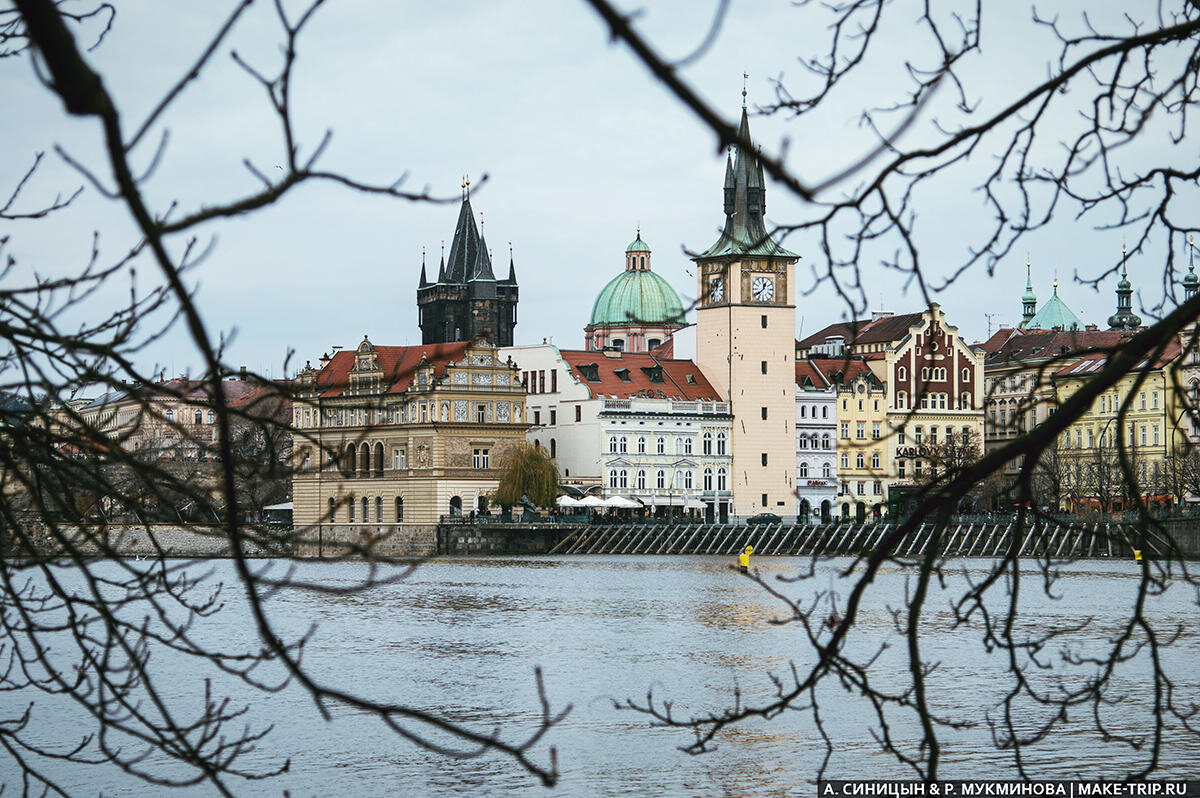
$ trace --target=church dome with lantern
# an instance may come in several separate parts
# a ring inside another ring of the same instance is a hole
[[[683,305],[677,292],[666,280],[651,270],[651,249],[641,237],[639,228],[635,239],[626,248],[625,270],[606,285],[596,298],[589,323],[585,328],[586,347],[592,350],[611,348],[634,352],[648,351],[657,348],[667,341],[673,332],[685,326]]]

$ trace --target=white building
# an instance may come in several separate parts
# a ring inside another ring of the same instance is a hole
[[[836,461],[837,419],[837,388],[808,358],[800,358],[796,364],[796,452],[798,515],[799,523],[811,523],[831,520],[837,500],[837,465]]]
[[[565,483],[581,486],[602,485],[606,494],[628,496],[664,513],[668,506],[705,512],[707,518],[724,519],[731,513],[732,421],[728,403],[723,401],[693,361],[661,358],[647,352],[560,350],[551,344],[505,348],[500,355],[517,363],[528,392],[527,419],[532,425],[527,434],[529,441],[545,448],[556,461]]]

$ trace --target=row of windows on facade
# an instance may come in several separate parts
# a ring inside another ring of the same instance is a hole
[[[913,428],[913,437],[915,445],[925,442],[925,431],[923,426],[918,425]],[[882,437],[882,422],[872,422],[871,439],[879,441]],[[866,440],[866,422],[856,422],[855,439]],[[930,426],[928,432],[928,444],[938,444],[939,426]],[[900,428],[895,431],[897,445],[905,445],[906,439],[906,428]],[[841,422],[840,429],[840,436],[844,439],[850,439],[850,422]],[[963,445],[969,445],[969,426],[962,426],[961,431]],[[945,429],[946,440],[949,444],[954,429],[948,425]]]
[[[630,470],[623,468],[609,470],[608,483],[610,489],[630,489]],[[677,490],[691,490],[694,486],[694,472],[689,469],[681,469],[674,472],[671,487]],[[639,468],[634,475],[633,487],[637,490],[650,490],[649,471]],[[728,471],[722,467],[715,470],[715,491],[728,491]],[[668,476],[666,470],[660,469],[655,472],[653,490],[668,490]],[[714,470],[707,466],[702,473],[702,490],[710,492],[714,490]]]
[[[812,476],[809,463],[805,461],[801,461],[798,466],[798,477],[803,479]],[[832,465],[828,462],[821,463],[821,477],[827,479],[832,478]]]
[[[522,382],[526,389],[527,393],[534,394],[541,394],[547,392],[547,370],[531,370],[529,371],[522,371]],[[549,393],[557,393],[557,369],[550,369]]]
[[[958,404],[953,404],[948,393],[922,392],[919,396],[919,409],[935,409],[968,410],[973,409],[973,398],[970,391],[960,393]],[[894,409],[902,410],[909,409],[909,397],[906,391],[898,391],[896,395]],[[843,397],[842,408],[846,412],[849,408],[849,400]],[[864,400],[857,399],[859,411],[864,410]],[[879,410],[879,400],[875,399],[873,403],[875,412]]]
[[[859,480],[856,484],[856,494],[860,496],[866,495],[866,491],[867,481]],[[875,480],[872,484],[872,495],[879,496],[883,495],[882,485],[881,481]],[[849,481],[843,481],[839,495],[852,495],[851,484]]]
[[[373,449],[370,444],[364,443],[359,446],[349,444],[340,458],[328,455],[325,460],[326,471],[340,471],[347,476],[353,476],[357,471],[367,475],[373,471],[378,477],[384,473],[384,448],[382,443],[376,442]],[[473,453],[473,467],[477,469],[490,469],[490,448],[474,448]],[[407,470],[407,453],[405,449],[393,448],[392,470]],[[301,463],[301,470],[311,469],[311,453],[304,452]],[[374,467],[372,468],[372,450],[374,455]]]
[[[348,523],[356,523],[356,508],[360,502],[352,494],[344,503]],[[385,503],[383,497],[375,497],[373,504],[375,512],[375,523],[385,523],[384,514]],[[367,497],[361,497],[361,523],[369,523],[371,519],[371,513],[372,501]],[[402,497],[396,496],[393,503],[394,511],[394,523],[401,523],[404,519],[404,502]],[[328,523],[338,523],[338,502],[333,498],[328,498]]]
[[[205,416],[202,410],[195,410],[193,416],[193,424],[200,424],[204,423]],[[175,422],[175,414],[173,409],[167,409],[165,412],[165,420],[169,423]],[[215,412],[210,409],[207,413],[207,424],[215,424]],[[181,416],[181,422],[185,419]]]
[[[1127,445],[1131,446],[1138,445],[1145,446],[1149,445],[1158,446],[1160,441],[1160,434],[1159,425],[1129,424],[1128,429]],[[1095,429],[1090,427],[1085,430],[1077,426],[1074,431],[1074,445],[1072,445],[1072,432],[1068,429],[1062,433],[1063,449],[1088,449],[1095,448],[1097,437]],[[1105,428],[1101,431],[1098,437],[1100,449],[1115,444],[1116,431]]]
[[[406,405],[392,405],[385,408],[328,408],[323,412],[324,424],[321,415],[309,408],[303,410],[297,409],[295,423],[298,428],[310,428],[316,423],[325,427],[348,426],[365,426],[375,424],[402,424],[410,422],[417,423],[419,411],[420,424],[439,419],[436,403],[419,403],[413,402]],[[481,425],[497,419],[496,408],[490,403],[474,403],[473,421]],[[440,421],[450,422],[451,410],[449,402],[441,402]],[[512,420],[519,423],[521,412],[521,404],[512,404],[511,409]],[[501,423],[507,423],[506,419],[500,418]]]
[[[629,452],[629,437],[624,435],[611,435],[609,439],[609,453],[624,454]],[[675,441],[675,455],[688,455],[693,454],[693,437],[677,437]],[[706,430],[701,436],[701,454],[711,456],[714,452],[714,434]],[[727,454],[727,436],[725,432],[718,432],[715,436],[715,454],[719,456]],[[666,454],[667,445],[665,436],[658,436],[654,442],[654,454]],[[648,440],[645,436],[637,436],[636,441],[636,454],[647,454]]]
[[[830,433],[823,433],[819,437],[817,433],[808,434],[800,433],[797,438],[797,448],[800,450],[805,450],[810,448],[814,450],[820,449],[829,450],[832,448],[832,437]]]
[[[897,478],[906,479],[908,475],[907,458],[900,458],[896,460],[897,470]],[[918,478],[922,476],[924,465],[924,460],[916,459],[913,463],[914,476]],[[874,452],[871,456],[871,470],[879,470],[881,466],[880,453]],[[855,468],[862,470],[867,468],[864,453],[857,453]],[[842,453],[841,458],[841,468],[849,471],[849,458],[847,453]]]
[[[820,418],[828,419],[829,405],[817,405],[811,406],[811,411],[809,406],[804,404],[799,404],[799,418],[804,419],[810,417],[811,412],[811,418],[818,419],[818,407],[820,410]]]
[[[945,382],[947,379],[947,369],[944,367],[922,367],[920,370],[920,377],[922,381]],[[900,382],[907,380],[907,369],[904,365],[900,365],[897,370],[897,380]],[[961,374],[961,381],[965,383],[970,383],[970,368],[963,368]]]

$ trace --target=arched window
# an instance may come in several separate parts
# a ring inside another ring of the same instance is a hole
[[[831,433],[824,433],[822,440],[822,448],[825,450],[829,450],[831,447]]]
[[[723,432],[719,432],[716,437],[716,455],[726,455],[726,434]]]
[[[683,453],[684,439],[677,437],[675,440],[675,455],[682,455]]]
[[[712,455],[712,435],[710,431],[705,431],[702,436],[702,455]]]
[[[198,425],[202,423],[203,415],[201,410],[196,410],[194,413],[194,423]]]
[[[963,382],[970,382],[970,370],[967,368],[963,368],[961,378]]]
[[[800,434],[798,441],[798,449],[804,450],[808,448],[808,437],[804,434]]]
[[[684,473],[684,488],[689,490],[693,488],[693,472],[690,470],[686,470]]]
[[[659,436],[656,441],[656,453],[661,455],[666,453],[665,437]]]
[[[618,440],[615,435],[609,437],[609,453],[618,453]]]
[[[615,490],[618,486],[618,477],[619,473],[617,469],[612,469],[609,474],[609,487]]]
[[[347,500],[348,520],[349,523],[355,523],[355,502],[352,496]]]
[[[353,476],[356,470],[356,459],[357,447],[352,443],[347,446],[343,460],[343,472],[345,476]]]
[[[646,490],[646,471],[643,469],[639,469],[636,474],[636,486],[638,490]]]
[[[674,472],[673,483],[673,487],[676,489],[683,489],[683,470],[677,470]]]
[[[906,381],[907,377],[906,367],[902,365],[897,368],[897,381]]]
[[[657,471],[656,478],[656,488],[661,490],[666,488],[666,472],[661,469]]]
[[[693,451],[693,445],[691,437],[687,437],[683,439],[684,441],[684,455],[691,455]]]
[[[644,436],[639,436],[637,439],[637,454],[646,454],[646,440]]]
[[[628,488],[628,469],[621,469],[619,473],[619,487],[623,489]]]
[[[628,442],[627,437],[623,435],[619,439],[619,453],[628,453]]]
[[[362,514],[363,522],[367,524],[370,520],[369,511],[369,499],[366,497],[362,497]]]
[[[552,438],[550,441],[550,445],[549,450],[551,459],[556,458],[556,439]]]
[[[362,443],[360,450],[360,457],[358,465],[363,475],[369,475],[370,469],[370,448],[368,444]]]
[[[807,462],[801,462],[799,466],[799,478],[808,478],[809,474],[809,466]]]
[[[207,421],[210,425],[215,423],[215,411],[209,410],[207,414]],[[306,416],[308,415],[308,411],[306,411]]]
[[[336,520],[336,501],[332,498],[328,498],[328,514],[330,523],[334,523]]]
[[[717,491],[727,491],[727,474],[726,469],[722,467],[717,470]]]
[[[167,409],[165,415],[166,420],[169,424],[174,421],[174,411],[171,409]]]
[[[462,498],[456,495],[450,498],[449,505],[450,515],[455,516],[461,516],[462,512]]]
[[[880,466],[880,456],[878,452],[872,453],[871,466],[874,469],[878,469]]]
[[[404,504],[402,497],[397,496],[395,499],[395,518],[397,523],[403,522]]]
[[[374,448],[374,467],[377,476],[381,476],[384,469],[384,448],[382,442],[376,442]]]
[[[831,466],[828,462],[822,464],[822,478],[829,478],[832,476],[831,471],[832,471]]]
[[[706,467],[703,471],[703,491],[712,491],[713,487],[713,471],[711,467]]]
[[[382,497],[376,497],[376,519],[377,523],[383,523],[383,501]]]

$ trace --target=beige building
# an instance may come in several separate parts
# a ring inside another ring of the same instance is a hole
[[[322,359],[320,370],[307,366],[300,374],[293,421],[297,429],[293,483],[295,524],[298,529],[319,525],[435,523],[439,517],[487,509],[486,495],[498,487],[497,475],[508,451],[525,438],[525,391],[514,363],[497,361],[497,348],[483,341],[404,346],[375,346],[365,337],[357,348]]]
[[[732,489],[735,515],[746,517],[765,511],[794,518],[798,504],[796,492],[794,327],[795,307],[791,301],[796,255],[773,241],[765,227],[765,186],[762,167],[752,148],[739,147],[727,160],[724,194],[725,226],[718,241],[694,259],[698,266],[697,363],[710,383],[729,400],[734,418],[732,445]],[[748,117],[744,107],[738,136],[744,141],[750,141]]]

